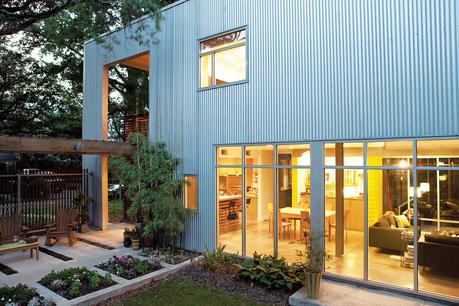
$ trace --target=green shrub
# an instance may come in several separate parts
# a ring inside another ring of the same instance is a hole
[[[0,304],[1,306],[5,305],[9,303],[16,303],[19,305],[28,305],[29,301],[35,298],[39,300],[39,295],[36,291],[36,289],[27,287],[26,285],[19,284],[14,287],[10,287],[6,286],[0,287]],[[42,305],[42,302],[38,302],[37,305]]]
[[[215,251],[209,251],[206,245],[205,250],[203,254],[203,259],[200,264],[205,266],[204,267],[209,269],[215,272],[223,272],[233,274],[237,272],[236,266],[234,264],[238,261],[236,255],[232,254],[228,254],[224,252],[226,245],[218,246]]]
[[[130,255],[124,256],[115,256],[103,262],[96,266],[98,268],[124,278],[128,279],[132,279],[146,274],[161,269],[161,265],[159,261],[150,262],[150,261],[137,258]]]
[[[104,277],[104,281],[107,285],[111,285],[113,282],[112,277],[110,273],[106,273]]]
[[[272,256],[264,255],[260,255],[255,252],[253,256],[253,260],[247,260],[240,264],[236,264],[238,271],[238,275],[242,278],[261,285],[271,289],[283,289],[294,290],[302,286],[304,275],[304,268],[298,264],[289,265],[284,258],[279,258]]]
[[[75,280],[70,286],[68,293],[70,297],[74,298],[79,296],[80,295],[80,291],[81,283],[80,284],[79,280]]]
[[[146,136],[138,133],[134,133],[129,136],[129,141],[136,147],[132,157],[115,157],[109,161],[114,174],[127,189],[126,191],[132,202],[128,212],[136,221],[143,224],[144,235],[153,238],[156,245],[174,248],[180,234],[185,231],[186,219],[190,212],[183,204],[181,200],[182,181],[174,179],[179,161],[168,152],[164,143],[151,144]]]
[[[70,268],[57,272],[53,271],[42,278],[39,282],[40,284],[61,295],[66,298],[71,299],[90,293],[109,286],[113,284],[113,280],[109,283],[95,271],[88,270],[87,268],[78,268]]]
[[[99,275],[91,275],[89,278],[89,282],[91,289],[96,290],[99,286],[100,282],[100,278]]]

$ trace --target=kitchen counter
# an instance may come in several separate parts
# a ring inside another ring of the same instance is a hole
[[[225,201],[241,199],[242,197],[242,195],[220,195],[219,197],[219,201]]]

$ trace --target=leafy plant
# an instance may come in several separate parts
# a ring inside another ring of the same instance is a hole
[[[70,286],[68,293],[70,297],[74,298],[79,296],[80,294],[80,290],[81,284],[79,280],[75,280]]]
[[[236,268],[234,264],[238,261],[236,255],[232,254],[228,254],[224,252],[226,245],[222,245],[217,247],[215,251],[210,251],[206,245],[205,250],[203,254],[203,260],[199,263],[206,268],[212,271],[217,272],[222,272],[226,273],[235,274],[236,272]]]
[[[103,262],[96,267],[124,278],[128,279],[132,279],[146,274],[157,270],[161,269],[160,261],[151,262],[147,260],[144,260],[127,255],[128,256],[114,256],[108,260]]]
[[[106,273],[104,277],[104,281],[107,285],[111,285],[113,282],[112,277],[110,273]]]
[[[97,272],[89,270],[84,267],[78,267],[74,268],[69,268],[58,272],[52,271],[42,278],[39,282],[40,284],[61,295],[66,298],[71,299],[111,286],[114,282],[106,282],[107,278],[100,276]]]
[[[322,244],[323,234],[319,234],[314,236],[308,232],[304,230],[303,237],[297,243],[303,247],[296,250],[299,261],[298,265],[301,265],[306,273],[317,273],[323,271],[323,264],[324,260],[330,259],[332,257],[324,248]]]
[[[10,287],[6,286],[0,287],[0,306],[13,304],[22,305],[28,305],[32,300],[36,301],[34,305],[44,305],[43,298],[40,297],[36,290],[37,289],[27,287],[27,286],[22,284],[18,284],[18,285],[14,287]]]
[[[285,259],[267,255],[260,255],[255,252],[253,256],[253,260],[247,260],[240,264],[236,264],[238,271],[238,275],[242,278],[261,285],[271,289],[281,289],[285,288],[292,290],[299,288],[302,284],[303,275],[301,266],[295,264],[289,265]]]
[[[185,223],[189,210],[184,207],[181,201],[181,182],[173,178],[178,165],[179,161],[169,153],[164,143],[150,144],[148,138],[138,133],[134,133],[129,136],[130,141],[136,148],[131,158],[119,157],[110,160],[115,174],[127,189],[127,193],[133,202],[128,212],[136,221],[144,224],[144,235],[152,237],[164,246],[174,247],[178,237],[185,229]]]
[[[98,288],[101,280],[99,276],[97,275],[91,275],[89,278],[89,284],[91,288],[92,289],[94,290]]]
[[[78,219],[80,224],[85,224],[89,222],[89,205],[92,201],[92,198],[88,197],[81,193],[79,193],[75,196],[74,201],[75,208],[76,207],[78,207],[79,215],[78,214]]]

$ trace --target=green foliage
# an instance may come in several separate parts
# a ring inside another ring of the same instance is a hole
[[[53,271],[42,278],[39,282],[40,284],[61,295],[68,299],[72,299],[89,293],[109,286],[113,284],[113,280],[110,283],[106,282],[106,278],[101,277],[97,272],[89,270],[84,267],[77,267],[75,268],[70,268],[57,272]]]
[[[238,262],[236,255],[230,254],[224,252],[226,245],[221,245],[214,251],[209,251],[206,245],[203,255],[203,259],[200,264],[209,269],[215,272],[222,272],[226,273],[235,274],[236,270],[235,262]]]
[[[92,198],[86,196],[82,193],[78,193],[75,197],[73,202],[75,207],[78,207],[79,213],[78,219],[80,223],[81,224],[88,223],[89,221],[89,205],[92,201]]]
[[[89,277],[89,284],[91,289],[96,290],[99,286],[101,281],[99,276],[94,274]]]
[[[0,36],[0,123],[0,134],[13,135],[44,135],[54,137],[81,138],[84,43],[114,29],[127,24],[141,16],[149,14],[153,17],[153,22],[141,22],[134,33],[125,33],[141,43],[155,42],[155,35],[159,30],[161,17],[160,8],[175,1],[173,0],[111,0],[65,0],[68,4],[60,6],[64,1],[23,1],[7,0],[3,11],[0,12],[0,33],[14,33],[21,28],[26,30],[20,35]],[[118,93],[109,97],[109,133],[114,138],[121,138],[121,116],[126,111],[145,112],[148,94],[148,74],[132,68],[117,66],[110,70],[109,81],[110,90]],[[115,48],[120,42],[97,39],[99,43],[109,49]],[[16,10],[14,14],[6,14],[9,8]],[[49,9],[54,6],[60,8],[50,13]]]
[[[157,270],[161,269],[160,261],[151,262],[147,260],[143,260],[129,255],[125,256],[114,256],[108,260],[107,260],[96,266],[98,268],[124,278],[128,279],[132,279]]]
[[[184,207],[181,200],[181,182],[173,178],[179,161],[170,154],[163,143],[150,144],[147,137],[140,134],[135,133],[130,135],[129,139],[136,148],[134,153],[130,159],[123,157],[118,157],[111,160],[111,165],[115,174],[127,189],[127,193],[133,202],[128,213],[139,222],[144,223],[144,235],[153,237],[155,239],[162,239],[163,246],[175,247],[175,243],[180,233],[184,232],[186,218],[190,211]]]
[[[106,273],[104,277],[104,280],[105,284],[110,285],[113,283],[112,277],[110,273]]]
[[[157,285],[149,287],[145,290],[141,290],[125,297],[122,297],[113,304],[119,306],[181,306],[185,305],[190,306],[202,306],[206,305],[219,306],[259,306],[266,305],[255,302],[256,301],[238,294],[233,294],[209,287],[201,285],[197,283],[179,278],[171,278]]]
[[[80,282],[75,280],[70,286],[68,293],[70,297],[75,298],[79,296],[80,296],[80,290],[81,284]]]
[[[264,255],[260,255],[255,252],[253,256],[253,260],[247,260],[240,264],[236,264],[238,271],[238,275],[242,278],[248,280],[253,283],[257,283],[270,289],[283,289],[294,290],[300,287],[303,283],[304,275],[302,267],[295,264],[289,265],[284,258],[279,258],[272,256]]]
[[[308,231],[303,231],[303,237],[299,241],[295,242],[301,246],[301,248],[296,250],[297,255],[299,259],[299,263],[303,266],[305,272],[311,272],[315,273],[323,271],[323,264],[324,260],[330,259],[333,257],[324,249],[322,244],[324,235],[320,234],[316,236],[312,236]]]
[[[26,285],[19,284],[14,287],[10,287],[6,286],[0,287],[0,304],[1,306],[5,305],[9,303],[16,303],[19,305],[28,305],[29,301],[30,301],[34,298],[38,298],[39,296],[36,289],[27,287]]]

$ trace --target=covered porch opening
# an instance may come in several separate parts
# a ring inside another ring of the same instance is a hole
[[[131,56],[127,56],[89,69],[95,69],[101,73],[90,76],[96,77],[95,82],[86,82],[84,88],[85,98],[83,125],[83,139],[99,139],[113,141],[127,141],[131,133],[138,132],[148,137],[150,124],[149,115],[149,107],[150,53],[146,51]],[[97,156],[87,155],[83,157],[83,167],[93,173],[92,180],[94,188],[91,196],[94,200],[95,206],[92,222],[102,230],[108,229],[110,223],[133,222],[127,212],[131,204],[130,200],[125,194],[125,188],[110,170],[108,155],[102,154]]]

